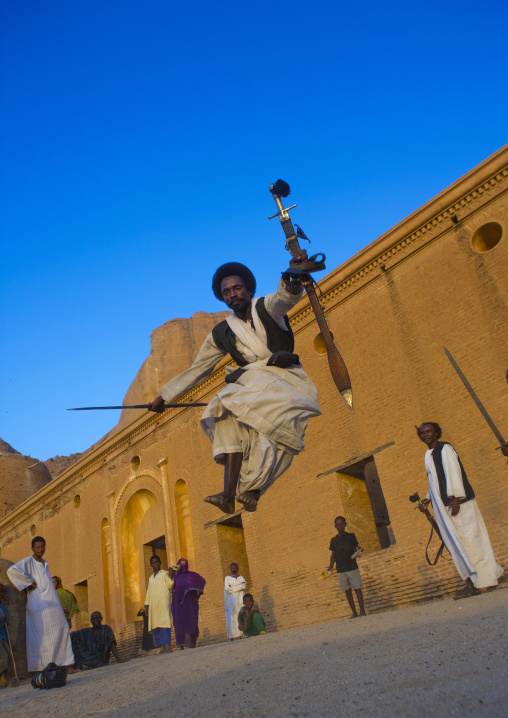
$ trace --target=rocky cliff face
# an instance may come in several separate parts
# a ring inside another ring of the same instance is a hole
[[[74,453],[68,456],[60,456],[58,455],[43,462],[49,471],[52,478],[56,478],[60,474],[79,460],[83,453]]]
[[[0,454],[19,454],[21,453],[16,450],[9,444],[0,438]]]
[[[0,452],[0,518],[7,515],[13,509],[51,481],[51,476],[47,468],[41,461],[12,450],[8,452]]]
[[[151,336],[151,351],[149,356],[142,365],[127,392],[122,404],[135,404],[150,403],[158,394],[161,386],[190,366],[194,360],[204,340],[214,326],[231,313],[226,311],[212,314],[201,312],[196,313],[189,319],[174,319],[155,329]],[[114,432],[131,422],[144,411],[124,410],[121,415],[120,420]]]

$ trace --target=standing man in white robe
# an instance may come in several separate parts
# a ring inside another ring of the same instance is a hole
[[[234,562],[229,566],[230,573],[225,578],[224,595],[227,632],[228,637],[231,641],[242,636],[238,623],[238,616],[243,604],[244,593],[246,586],[246,581],[244,577],[239,574],[239,565]]]
[[[256,281],[252,273],[245,265],[232,262],[221,266],[214,275],[212,286],[215,296],[226,303],[234,313],[217,325],[207,337],[191,367],[164,385],[150,407],[154,411],[163,411],[164,401],[171,402],[191,389],[211,374],[216,364],[223,356],[230,354],[240,368],[226,374],[227,386],[214,396],[205,410],[201,420],[203,430],[213,443],[213,458],[218,463],[224,465],[224,491],[203,499],[228,514],[234,513],[235,499],[248,511],[255,511],[259,497],[288,469],[294,456],[305,449],[303,439],[309,418],[320,414],[316,387],[304,371],[294,350],[294,340],[286,313],[302,298],[303,286],[282,279],[275,293],[254,300]],[[291,266],[304,261],[307,255],[304,251],[301,256],[290,261]]]
[[[27,589],[26,630],[26,639],[28,666],[30,672],[41,671],[51,662],[66,667],[69,673],[77,672],[72,667],[74,660],[69,631],[69,626],[53,583],[47,561],[43,559],[46,543],[44,538],[36,535],[31,542],[33,555],[7,568],[7,575],[14,586],[20,591]]]
[[[167,570],[161,569],[161,562],[159,556],[155,555],[150,558],[150,564],[153,570],[153,574],[149,579],[144,608],[145,613],[148,617],[148,631],[152,633],[153,639],[154,647],[161,647],[161,652],[172,652],[171,643],[171,593],[173,585],[173,581]]]
[[[498,579],[503,582],[508,576],[496,562],[485,525],[475,499],[475,495],[458,456],[450,444],[439,441],[443,432],[437,423],[428,422],[421,425],[417,431],[419,438],[429,447],[424,458],[429,482],[429,495],[419,510],[424,511],[427,504],[431,501],[442,538],[462,579],[466,582],[466,587],[454,598],[464,598],[480,594],[480,588],[495,588],[498,584]]]

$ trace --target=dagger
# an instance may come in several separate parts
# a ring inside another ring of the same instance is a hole
[[[88,407],[69,408],[68,411],[89,410],[133,409],[144,409],[154,411],[160,413],[169,408],[196,407],[207,406],[207,404],[197,402],[195,403],[165,403],[160,409],[154,410],[151,409],[151,404],[134,405],[124,406],[110,406]]]
[[[480,400],[451,354],[447,348],[443,345],[443,350],[465,387],[471,397],[491,430],[494,434],[502,446],[506,443],[501,433],[493,421]],[[502,448],[500,446],[496,448]]]
[[[325,270],[325,254],[316,254],[307,261],[292,267],[285,273],[294,276],[305,288],[325,344],[330,371],[337,388],[353,413],[353,396],[350,378],[344,361],[335,344],[314,287],[314,281],[308,272]],[[278,217],[286,237],[286,248],[291,254],[293,258],[299,256],[302,251],[288,211],[298,205],[294,204],[285,208],[281,198],[287,197],[290,193],[290,188],[287,183],[279,179],[269,188],[279,211],[268,219]],[[300,227],[297,235],[306,238]]]

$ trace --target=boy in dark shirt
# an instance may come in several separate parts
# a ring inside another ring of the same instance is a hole
[[[339,581],[339,590],[345,592],[350,607],[352,611],[351,619],[366,615],[363,602],[362,583],[356,559],[351,556],[360,549],[355,534],[346,532],[346,521],[344,517],[338,516],[335,520],[334,524],[337,531],[337,535],[331,539],[330,546],[331,555],[330,560],[329,571],[333,570],[334,562],[336,564]],[[355,590],[359,606],[359,614],[357,613],[352,591],[353,588]]]

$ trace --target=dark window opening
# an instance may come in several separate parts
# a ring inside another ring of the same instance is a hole
[[[391,527],[389,515],[380,480],[374,458],[370,456],[355,463],[341,467],[337,471],[340,489],[347,521],[352,532],[356,528],[359,533],[367,534],[367,545],[363,548],[370,548],[371,550],[388,548],[395,541]]]
[[[251,579],[246,545],[241,512],[237,514],[220,520],[216,524],[216,531],[221,567],[226,575],[229,571],[229,567],[232,562],[239,564],[240,573],[246,579],[247,589],[248,591],[251,585]]]
[[[161,568],[168,569],[165,537],[161,536],[143,545],[143,552],[145,575],[146,584],[148,584],[148,580],[153,572],[150,562],[152,556],[157,555],[161,561]]]

